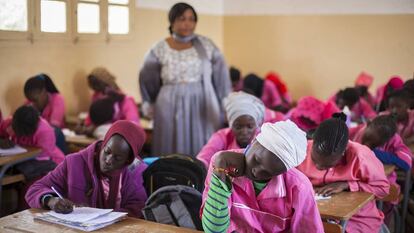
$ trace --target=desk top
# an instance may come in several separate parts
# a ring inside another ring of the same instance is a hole
[[[65,139],[67,143],[80,145],[83,146],[88,146],[96,141],[97,141],[97,139],[81,135],[79,136],[65,136]]]
[[[59,233],[63,233],[84,232],[82,231],[59,225],[33,219],[33,214],[42,212],[45,210],[31,209],[0,218],[0,232],[9,233],[16,232],[27,233],[38,232]],[[128,217],[128,218],[104,228],[92,232],[109,232],[114,233],[118,232],[137,233],[173,233],[177,232],[184,233],[196,233],[200,231],[168,225]]]
[[[390,175],[396,168],[394,165],[384,165],[384,169],[385,173],[386,176]]]
[[[41,151],[41,149],[40,148],[32,147],[23,147],[26,148],[28,150],[27,152],[19,154],[7,156],[0,156],[0,166],[18,161],[30,158],[33,158],[38,155]]]
[[[362,192],[340,192],[342,193],[334,194],[331,199],[325,200],[321,200],[317,201],[318,208],[323,219],[348,220],[364,206],[370,201],[374,199],[374,195],[370,193]]]

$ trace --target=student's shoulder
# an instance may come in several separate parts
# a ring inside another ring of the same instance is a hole
[[[373,151],[368,147],[357,142],[351,141],[349,141],[345,152],[347,161],[347,163],[352,163],[356,162],[361,163],[365,163],[372,160],[377,161],[376,157]]]
[[[306,188],[312,188],[312,185],[310,181],[307,176],[302,173],[302,172],[295,168],[291,168],[284,174],[286,187],[295,187],[295,185],[298,189],[299,190],[303,191],[305,187]]]

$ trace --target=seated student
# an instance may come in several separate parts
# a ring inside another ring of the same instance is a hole
[[[286,84],[282,81],[280,75],[274,72],[269,72],[266,76],[263,86],[263,92],[261,98],[267,108],[279,111],[286,113],[290,108],[291,98],[288,92]]]
[[[116,102],[116,110],[114,116],[114,121],[119,120],[129,120],[139,124],[140,120],[139,114],[137,106],[133,97],[125,94],[120,90],[115,81],[115,78],[107,69],[100,67],[94,69],[88,77],[89,87],[95,91],[92,97],[92,103],[100,98],[109,97],[113,98]],[[85,126],[87,127],[93,125],[88,115],[85,121]],[[77,129],[78,133],[83,133],[81,129]],[[94,129],[87,129],[87,131],[92,132]]]
[[[387,111],[380,113],[382,114],[386,114],[390,113],[396,116],[397,122],[397,131],[398,133],[404,141],[406,145],[410,145],[414,143],[414,110],[410,110],[410,101],[411,101],[409,93],[403,90],[398,90],[400,91],[396,91],[389,95]]]
[[[362,97],[366,102],[370,104],[371,107],[375,107],[375,99],[373,95],[369,92],[369,89],[372,84],[374,78],[373,77],[373,76],[365,72],[361,72],[355,81],[355,87],[359,93],[360,97]]]
[[[124,95],[123,93],[113,92],[106,97],[106,105],[110,101],[112,101],[112,105],[114,110],[113,117],[111,123],[119,120],[128,120],[137,124],[140,124],[140,119],[137,106],[134,101],[133,97]],[[85,125],[79,126],[74,130],[79,134],[92,135],[94,131],[97,126],[91,121],[90,117],[89,115],[85,121]]]
[[[145,163],[140,160],[139,153],[145,140],[145,133],[138,125],[132,122],[123,120],[115,122],[106,135],[104,141],[98,141],[92,144],[83,150],[67,156],[63,163],[47,175],[32,185],[26,194],[26,200],[31,208],[37,208],[50,209],[60,213],[71,213],[74,205],[85,205],[90,207],[103,208],[109,208],[119,211],[123,211],[134,217],[142,217],[141,210],[144,206],[147,197],[143,184],[142,174],[146,167]],[[53,187],[65,198],[60,200],[50,187]]]
[[[315,187],[315,192],[321,195],[330,195],[344,191],[362,191],[374,194],[378,198],[383,198],[389,193],[389,184],[385,175],[383,166],[372,151],[367,147],[355,142],[348,141],[348,129],[345,123],[346,117],[343,113],[333,115],[339,117],[342,119],[334,118],[326,120],[320,124],[314,134],[313,141],[308,141],[307,155],[305,161],[297,167],[301,171],[307,176]],[[382,226],[384,216],[382,212],[378,210],[374,199],[359,210],[359,212],[352,216],[346,227],[346,232],[379,232]]]
[[[410,100],[411,100],[410,109],[414,109],[414,78],[412,79],[406,80],[403,86],[403,90],[405,90],[408,94],[409,92]]]
[[[39,116],[39,112],[31,106],[22,106],[17,109],[12,118],[5,119],[0,124],[0,148],[9,148],[16,144],[23,146],[31,146],[41,148],[41,153],[36,158],[36,159],[21,163],[17,166],[17,170],[24,174],[27,180],[33,180],[45,174],[61,163],[64,159],[64,155],[60,149],[55,144],[55,135],[54,130],[44,119]]]
[[[113,116],[115,112],[114,107],[115,102],[112,98],[108,97],[100,99],[99,99],[92,103],[89,110],[89,114],[91,121],[96,128],[94,130],[92,136],[97,139],[99,140],[103,140],[105,136],[109,129],[112,125]]]
[[[399,76],[392,76],[386,84],[379,87],[378,88],[376,94],[376,105],[377,103],[375,110],[378,112],[386,111],[388,102],[389,95],[395,91],[400,90],[403,88],[404,82]]]
[[[62,96],[58,90],[49,76],[45,74],[40,74],[33,77],[29,78],[26,82],[24,86],[24,93],[29,103],[33,105],[41,114],[42,118],[49,122],[53,126],[60,128],[64,127],[65,109],[65,105],[64,100]]]
[[[202,217],[203,229],[207,232],[319,232],[324,232],[320,216],[315,200],[311,184],[305,176],[294,168],[302,162],[306,153],[306,135],[292,121],[282,121],[273,124],[269,123],[262,124],[261,131],[246,151],[239,150],[219,152],[214,156],[210,165],[203,194]]]
[[[232,66],[231,68],[230,66],[230,75],[232,86],[232,88],[234,92],[241,91],[243,87],[243,82],[241,78],[241,75],[240,70]]]
[[[263,121],[264,111],[264,106],[262,101],[254,96],[243,92],[233,92],[224,101],[224,107],[229,124],[229,128],[225,128],[218,131],[213,134],[205,146],[201,150],[197,156],[197,158],[205,164],[206,168],[208,168],[211,159],[215,153],[224,150],[245,148],[252,141]]]
[[[293,121],[297,126],[306,132],[315,130],[322,121],[331,117],[332,114],[340,111],[336,106],[336,105],[329,101],[325,103],[318,99],[314,97],[310,96],[300,98],[298,102],[296,107],[292,109],[287,113],[285,117]]]
[[[359,123],[365,123],[367,120],[372,119],[377,115],[371,105],[363,98],[361,98],[356,88],[345,88],[344,90],[340,90],[335,96],[330,99],[332,101],[336,104],[339,109],[343,110],[346,105],[351,112],[351,121]]]

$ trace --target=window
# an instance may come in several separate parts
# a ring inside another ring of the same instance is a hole
[[[65,33],[67,30],[67,17],[66,13],[67,9],[66,1],[52,0],[41,0],[40,5],[40,32],[61,33]]]
[[[111,38],[119,38],[127,36],[131,32],[132,12],[135,1],[131,0],[0,0],[0,39],[5,38],[9,39],[18,38],[38,39],[47,37],[73,39],[76,40],[86,38],[96,40],[101,40],[106,38],[107,42]]]
[[[99,0],[91,0],[87,1],[79,1],[77,7],[77,32],[80,33],[91,33],[95,34],[100,32],[100,9]]]
[[[108,0],[108,30],[109,34],[128,34],[130,25],[129,22],[129,1],[127,0]]]
[[[6,0],[0,0],[0,30],[9,31],[28,31],[28,7],[27,0],[12,0],[14,1]]]

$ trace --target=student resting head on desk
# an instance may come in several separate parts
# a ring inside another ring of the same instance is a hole
[[[198,154],[197,158],[205,164],[206,168],[208,168],[211,159],[215,153],[224,150],[246,148],[254,138],[263,122],[265,107],[262,101],[258,98],[252,95],[242,92],[232,92],[224,101],[224,107],[229,124],[229,128],[221,129],[214,133]]]
[[[146,166],[141,160],[139,153],[145,140],[145,133],[138,125],[129,121],[121,120],[114,123],[106,135],[103,141],[98,141],[81,151],[67,156],[64,162],[46,176],[32,185],[26,194],[26,200],[31,208],[38,208],[51,209],[60,213],[70,213],[73,209],[73,205],[81,205],[99,208],[111,208],[117,211],[128,212],[129,215],[135,217],[141,217],[141,210],[144,206],[147,197],[143,184],[142,174]],[[58,198],[50,187],[54,187],[65,199]]]
[[[344,191],[361,191],[374,194],[378,198],[383,198],[389,193],[389,184],[385,175],[382,163],[376,158],[374,153],[367,147],[358,143],[348,141],[348,129],[345,123],[346,117],[344,113],[337,113],[333,118],[326,120],[320,124],[314,134],[313,141],[308,141],[307,155],[305,161],[297,167],[301,171],[307,176],[315,187],[316,193],[323,195],[330,195]],[[382,224],[384,216],[382,212],[378,210],[374,199],[362,208],[350,219],[346,227],[346,232],[379,232]]]
[[[41,114],[42,117],[46,120],[53,126],[60,128],[64,126],[65,109],[64,98],[59,92],[52,80],[48,75],[44,74],[39,74],[35,76],[30,78],[26,82],[24,86],[24,93],[29,103],[33,105]]]
[[[261,127],[261,131],[245,151],[241,150],[223,151],[216,154],[211,161],[205,184],[205,189],[203,195],[202,220],[204,232],[319,232],[323,232],[321,218],[315,201],[311,183],[303,174],[294,168],[303,161],[306,153],[306,135],[292,121],[282,121],[272,124],[267,122]]]

